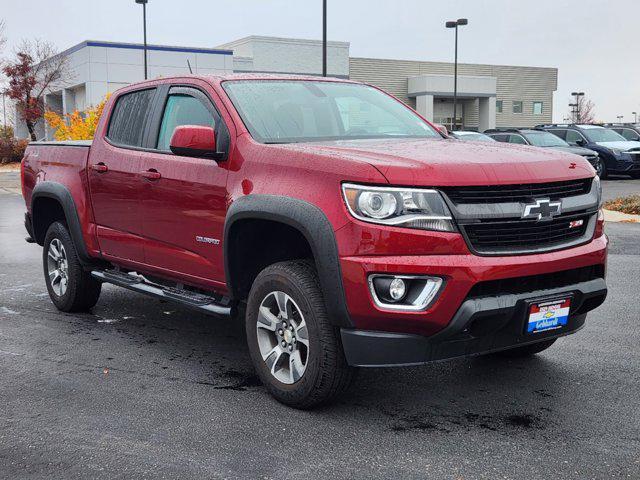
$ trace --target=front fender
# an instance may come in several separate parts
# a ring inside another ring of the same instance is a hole
[[[331,320],[335,325],[343,327],[351,327],[352,323],[348,313],[336,241],[333,228],[326,216],[317,206],[302,200],[284,196],[252,194],[238,198],[230,207],[227,214],[224,230],[224,257],[227,285],[231,295],[237,297],[237,291],[232,283],[230,276],[230,261],[227,248],[231,228],[235,222],[245,219],[259,219],[280,222],[298,230],[305,238],[311,247],[313,253],[327,311]]]

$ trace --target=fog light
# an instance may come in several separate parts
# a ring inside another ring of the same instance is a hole
[[[389,294],[392,299],[396,301],[401,300],[405,296],[406,290],[406,285],[404,281],[400,278],[394,278],[391,282],[389,286]]]
[[[426,310],[435,301],[442,289],[444,281],[441,277],[402,275],[373,274],[369,276],[369,287],[375,304],[381,308],[391,310],[404,310],[415,311]]]

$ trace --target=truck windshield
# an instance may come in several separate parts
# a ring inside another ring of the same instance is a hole
[[[365,85],[322,81],[257,80],[225,81],[223,86],[253,138],[264,143],[285,143],[372,138],[424,138],[442,138],[431,126],[406,106],[374,88]]]
[[[526,137],[533,146],[542,147],[566,147],[570,145],[560,138],[553,134],[548,132],[544,132],[532,132],[525,134]]]

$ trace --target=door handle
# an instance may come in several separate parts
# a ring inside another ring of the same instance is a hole
[[[99,162],[99,163],[91,165],[91,169],[99,173],[104,173],[108,171],[108,167],[103,162]]]
[[[161,178],[161,174],[154,169],[149,169],[149,170],[141,172],[141,175],[149,180],[158,180]]]

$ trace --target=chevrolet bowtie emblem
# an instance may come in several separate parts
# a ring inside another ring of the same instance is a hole
[[[561,214],[561,202],[557,201],[553,202],[548,199],[536,199],[534,203],[526,204],[522,216],[523,219],[535,219],[539,221],[547,220],[551,220],[552,218]]]

